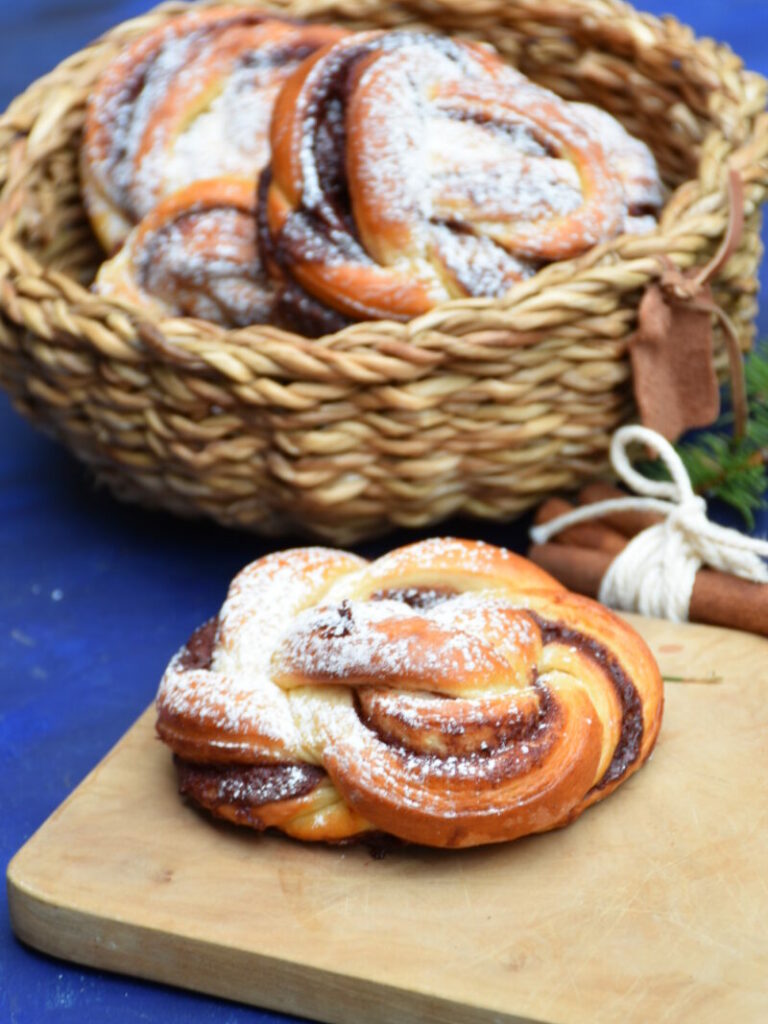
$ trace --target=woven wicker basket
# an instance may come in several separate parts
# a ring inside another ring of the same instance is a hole
[[[102,257],[84,216],[79,190],[77,156],[86,97],[96,76],[128,40],[185,9],[183,4],[166,5],[119,27],[30,87],[0,119],[0,380],[21,412],[71,448],[118,496],[273,534],[299,529],[342,543],[395,525],[423,526],[457,512],[508,519],[550,493],[605,470],[609,434],[633,414],[626,349],[644,287],[661,276],[660,253],[682,268],[705,263],[723,237],[728,218],[727,166],[737,168],[745,185],[745,229],[740,248],[714,282],[714,298],[731,317],[746,349],[753,336],[761,206],[768,189],[768,124],[765,80],[744,70],[734,54],[675,22],[644,16],[617,0],[349,0],[286,0],[259,7],[358,27],[419,25],[489,40],[528,76],[568,98],[602,105],[651,146],[672,193],[658,230],[649,236],[619,238],[574,261],[552,265],[499,300],[455,300],[407,324],[374,321],[313,341],[265,326],[231,332],[191,318],[157,321],[132,307],[95,297],[87,288]]]

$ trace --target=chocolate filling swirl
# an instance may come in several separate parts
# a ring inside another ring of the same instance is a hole
[[[643,736],[643,715],[642,706],[637,689],[616,658],[599,642],[561,623],[548,621],[532,613],[541,628],[543,644],[562,643],[576,647],[585,655],[595,661],[608,676],[618,697],[622,710],[622,717],[620,737],[612,759],[604,775],[592,788],[599,790],[622,776],[639,757]]]

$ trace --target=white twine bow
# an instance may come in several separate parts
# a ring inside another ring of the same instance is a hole
[[[612,607],[680,622],[688,620],[691,596],[697,571],[703,565],[756,582],[768,583],[768,567],[759,556],[768,554],[768,542],[713,523],[707,517],[705,500],[695,494],[683,463],[671,444],[657,432],[643,426],[626,426],[616,431],[611,441],[610,456],[615,470],[628,486],[640,496],[605,500],[570,511],[549,522],[532,528],[530,534],[534,543],[543,543],[567,527],[611,513],[634,510],[657,512],[665,517],[663,522],[641,531],[611,563],[602,580],[598,597],[601,602]],[[669,471],[671,481],[654,481],[637,472],[630,463],[626,448],[633,442],[643,443],[656,450]]]

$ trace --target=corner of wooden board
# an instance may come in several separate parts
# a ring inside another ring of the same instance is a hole
[[[10,861],[6,873],[7,897],[11,927],[17,938],[24,943],[43,952],[55,955],[62,955],[49,940],[51,936],[56,934],[56,929],[51,927],[51,916],[55,917],[60,908],[53,894],[46,893],[31,880],[26,877],[24,863],[27,846],[25,844]]]
[[[24,846],[8,865],[7,880],[11,924],[16,935],[24,944],[62,960],[205,993],[209,995],[332,1024],[359,1024],[360,1019],[380,1024],[545,1024],[537,1019],[510,1014],[499,1015],[481,1006],[461,1005],[432,992],[405,992],[381,982],[318,968],[309,971],[299,963],[228,950],[198,940],[179,937],[172,949],[167,935],[159,939],[152,928],[132,929],[130,923],[107,919],[57,902],[54,897],[23,878]]]
[[[149,705],[118,740],[28,838],[9,861],[6,871],[6,883],[10,922],[15,935],[24,943],[45,953],[65,959],[72,959],[65,948],[51,938],[56,932],[56,927],[63,919],[78,917],[78,908],[67,906],[54,891],[49,891],[35,875],[33,850],[39,838],[51,823],[62,816],[94,777],[103,770],[125,744],[137,725],[143,724],[152,716],[154,705]]]

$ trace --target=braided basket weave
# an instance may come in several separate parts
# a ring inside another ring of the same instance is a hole
[[[680,269],[707,262],[722,239],[728,222],[728,166],[738,169],[745,186],[745,228],[739,249],[713,283],[714,298],[734,322],[744,349],[752,340],[760,244],[760,207],[768,189],[768,125],[765,80],[744,70],[734,54],[669,19],[660,22],[616,0],[285,0],[257,6],[286,14],[362,27],[419,26],[488,40],[527,75],[565,97],[601,105],[652,147],[671,195],[656,232],[605,243],[578,259],[551,265],[498,300],[454,300],[409,323],[364,322],[315,341],[265,326],[231,331],[191,318],[158,320],[128,305],[95,297],[88,289],[102,255],[91,233],[81,202],[77,158],[86,97],[96,77],[128,40],[186,9],[171,3],[119,27],[33,85],[0,119],[0,380],[19,410],[74,451],[118,496],[273,534],[297,529],[343,543],[396,525],[423,526],[457,512],[508,519],[555,490],[604,471],[610,433],[634,414],[626,350],[644,288],[662,275],[662,253]]]

